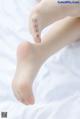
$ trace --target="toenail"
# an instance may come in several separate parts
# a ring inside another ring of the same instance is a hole
[[[39,38],[39,34],[37,34],[36,37]]]
[[[39,25],[35,24],[34,27],[37,28],[38,26]]]
[[[33,18],[32,21],[34,22],[38,22],[36,21],[38,20]]]

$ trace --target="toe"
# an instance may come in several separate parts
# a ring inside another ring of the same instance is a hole
[[[33,28],[32,32],[35,42],[38,42],[36,43],[41,42],[40,34],[39,30],[39,26],[37,17],[36,15],[33,19],[32,17],[32,30]]]
[[[34,99],[33,95],[31,96],[20,97],[20,100],[19,101],[27,105],[31,105],[34,104]]]
[[[34,98],[32,90],[32,85],[27,83],[23,83],[19,85],[21,86],[18,88],[18,93],[20,96],[20,101],[25,104],[27,105],[34,104]],[[23,85],[22,86],[22,84],[23,84]],[[26,85],[25,86],[25,84],[26,84]]]
[[[40,5],[38,5],[34,8],[36,9],[33,9],[30,19],[30,23],[29,27],[30,25],[30,30],[35,41],[36,42],[38,43],[41,42],[40,34],[41,36],[40,31],[40,27],[39,18],[40,14],[39,16],[40,12]]]
[[[29,105],[30,104],[34,104],[34,97],[32,96],[28,98]]]
[[[24,98],[24,103],[27,104],[27,102],[30,106],[31,103],[31,105],[34,104],[34,97],[32,91],[28,90],[28,92],[27,90]]]

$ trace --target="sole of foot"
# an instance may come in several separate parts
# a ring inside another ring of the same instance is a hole
[[[38,47],[36,47],[36,45],[29,43],[25,42],[21,44],[20,44],[17,51],[17,64],[15,76],[13,80],[12,85],[13,91],[17,99],[23,103],[27,105],[34,104],[34,98],[32,89],[32,85],[35,78],[39,70],[42,63],[39,57]]]

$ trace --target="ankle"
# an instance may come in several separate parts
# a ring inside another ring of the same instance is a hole
[[[48,55],[46,54],[48,54],[45,46],[43,45],[45,44],[39,43],[41,44],[36,44],[37,57],[38,57],[40,63],[43,64],[46,60],[48,57]]]

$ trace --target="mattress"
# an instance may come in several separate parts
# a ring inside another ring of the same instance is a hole
[[[33,87],[33,91],[35,98],[35,103],[34,105],[30,105],[28,106],[21,103],[17,100],[16,99],[13,93],[11,85],[15,73],[16,65],[16,50],[18,46],[21,42],[26,41],[33,42],[33,39],[30,33],[28,28],[29,16],[31,9],[35,6],[36,2],[36,1],[32,0],[26,1],[28,0],[0,0],[0,119],[2,118],[2,112],[7,112],[7,118],[10,119],[18,119],[16,118],[23,119],[80,119],[80,86],[79,67],[77,70],[77,67],[74,68],[74,64],[76,65],[73,61],[70,68],[69,60],[72,57],[68,57],[68,60],[66,61],[67,52],[65,51],[70,51],[72,54],[72,51],[70,47],[74,48],[74,44],[70,44],[72,45],[66,47],[48,59],[41,68],[34,82]],[[69,56],[76,57],[74,56],[70,54]]]

